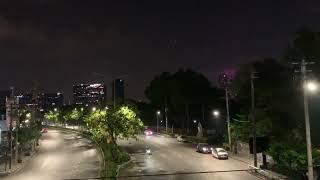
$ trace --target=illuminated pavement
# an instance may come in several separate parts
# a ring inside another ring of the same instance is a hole
[[[180,143],[174,138],[170,138],[158,136],[148,136],[150,137],[140,136],[139,141],[133,140],[126,141],[122,140],[118,144],[124,147],[133,157],[133,161],[120,171],[120,177],[124,176],[119,179],[128,179],[132,180],[141,179],[150,179],[195,180],[252,180],[261,179],[245,171],[224,172],[224,171],[239,170],[248,170],[248,164],[229,158],[229,160],[218,160],[207,154],[203,154],[195,152],[195,147],[190,143]],[[163,174],[187,173],[198,172],[205,172],[208,171],[216,171],[213,173],[185,174],[173,175],[130,177],[124,177],[126,176],[144,175]],[[144,152],[146,144],[152,149],[152,155],[146,155]]]
[[[51,180],[62,179],[77,178],[86,179],[90,177],[97,177],[99,174],[99,170],[101,159],[100,155],[95,147],[94,143],[87,139],[79,135],[69,131],[49,130],[48,133],[44,133],[40,141],[40,150],[38,154],[22,169],[16,173],[9,176],[4,179],[13,180]]]

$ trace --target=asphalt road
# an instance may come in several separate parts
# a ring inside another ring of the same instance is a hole
[[[13,180],[51,180],[77,178],[82,179],[86,179],[90,177],[99,177],[99,170],[101,161],[101,157],[96,148],[94,143],[78,134],[69,131],[53,130],[49,130],[48,133],[44,133],[40,141],[40,147],[39,152],[26,166],[16,173],[9,176],[4,179]]]
[[[248,170],[248,164],[234,159],[229,158],[228,160],[219,160],[214,158],[209,154],[203,154],[195,152],[195,145],[188,143],[180,143],[174,138],[155,136],[140,136],[138,141],[132,139],[119,141],[118,144],[125,148],[132,156],[132,162],[120,170],[120,179],[154,179],[158,180],[162,179],[179,180],[243,180],[252,180],[261,179],[245,171],[241,170]],[[145,149],[146,144],[152,149],[152,155],[145,155]],[[212,173],[200,173],[203,172],[209,172],[212,171]],[[166,174],[177,174],[175,175],[164,175]],[[129,176],[138,176],[140,177],[127,177]],[[190,174],[183,174],[185,173],[192,173]],[[140,176],[141,175],[148,175],[146,176]]]

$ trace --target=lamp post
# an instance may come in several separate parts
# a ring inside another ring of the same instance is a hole
[[[161,111],[159,109],[156,114],[157,118],[157,133],[159,133],[159,116],[161,115]]]
[[[305,125],[306,131],[307,152],[308,168],[308,178],[309,180],[313,180],[314,179],[313,175],[313,171],[312,152],[312,148],[310,130],[309,109],[308,98],[308,92],[315,92],[318,88],[317,84],[313,82],[307,82],[305,76],[303,76],[303,80],[304,86],[303,90],[304,106]],[[302,72],[304,72],[303,70]]]

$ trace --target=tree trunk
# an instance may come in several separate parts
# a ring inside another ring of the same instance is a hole
[[[202,111],[202,123],[206,124],[205,119],[205,106],[203,103],[201,107]]]
[[[190,126],[189,111],[189,105],[187,102],[185,105],[186,116],[187,126],[187,132],[188,134],[190,130]]]

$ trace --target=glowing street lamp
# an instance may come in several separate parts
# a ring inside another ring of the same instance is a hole
[[[81,108],[80,110],[83,111],[85,109]]]
[[[92,110],[93,112],[96,111],[96,107],[93,107]]]
[[[218,110],[214,110],[213,113],[214,116],[217,117],[221,114],[220,113]]]
[[[161,117],[159,117],[161,113],[160,109],[159,111],[158,109],[156,113],[157,115],[156,119],[157,117],[157,133],[159,133],[159,118]]]
[[[316,92],[314,91],[318,90],[318,86],[317,83],[313,82],[314,81],[310,81],[306,83],[305,86],[306,89],[311,92]]]
[[[57,108],[54,108],[55,113],[57,110]]]

